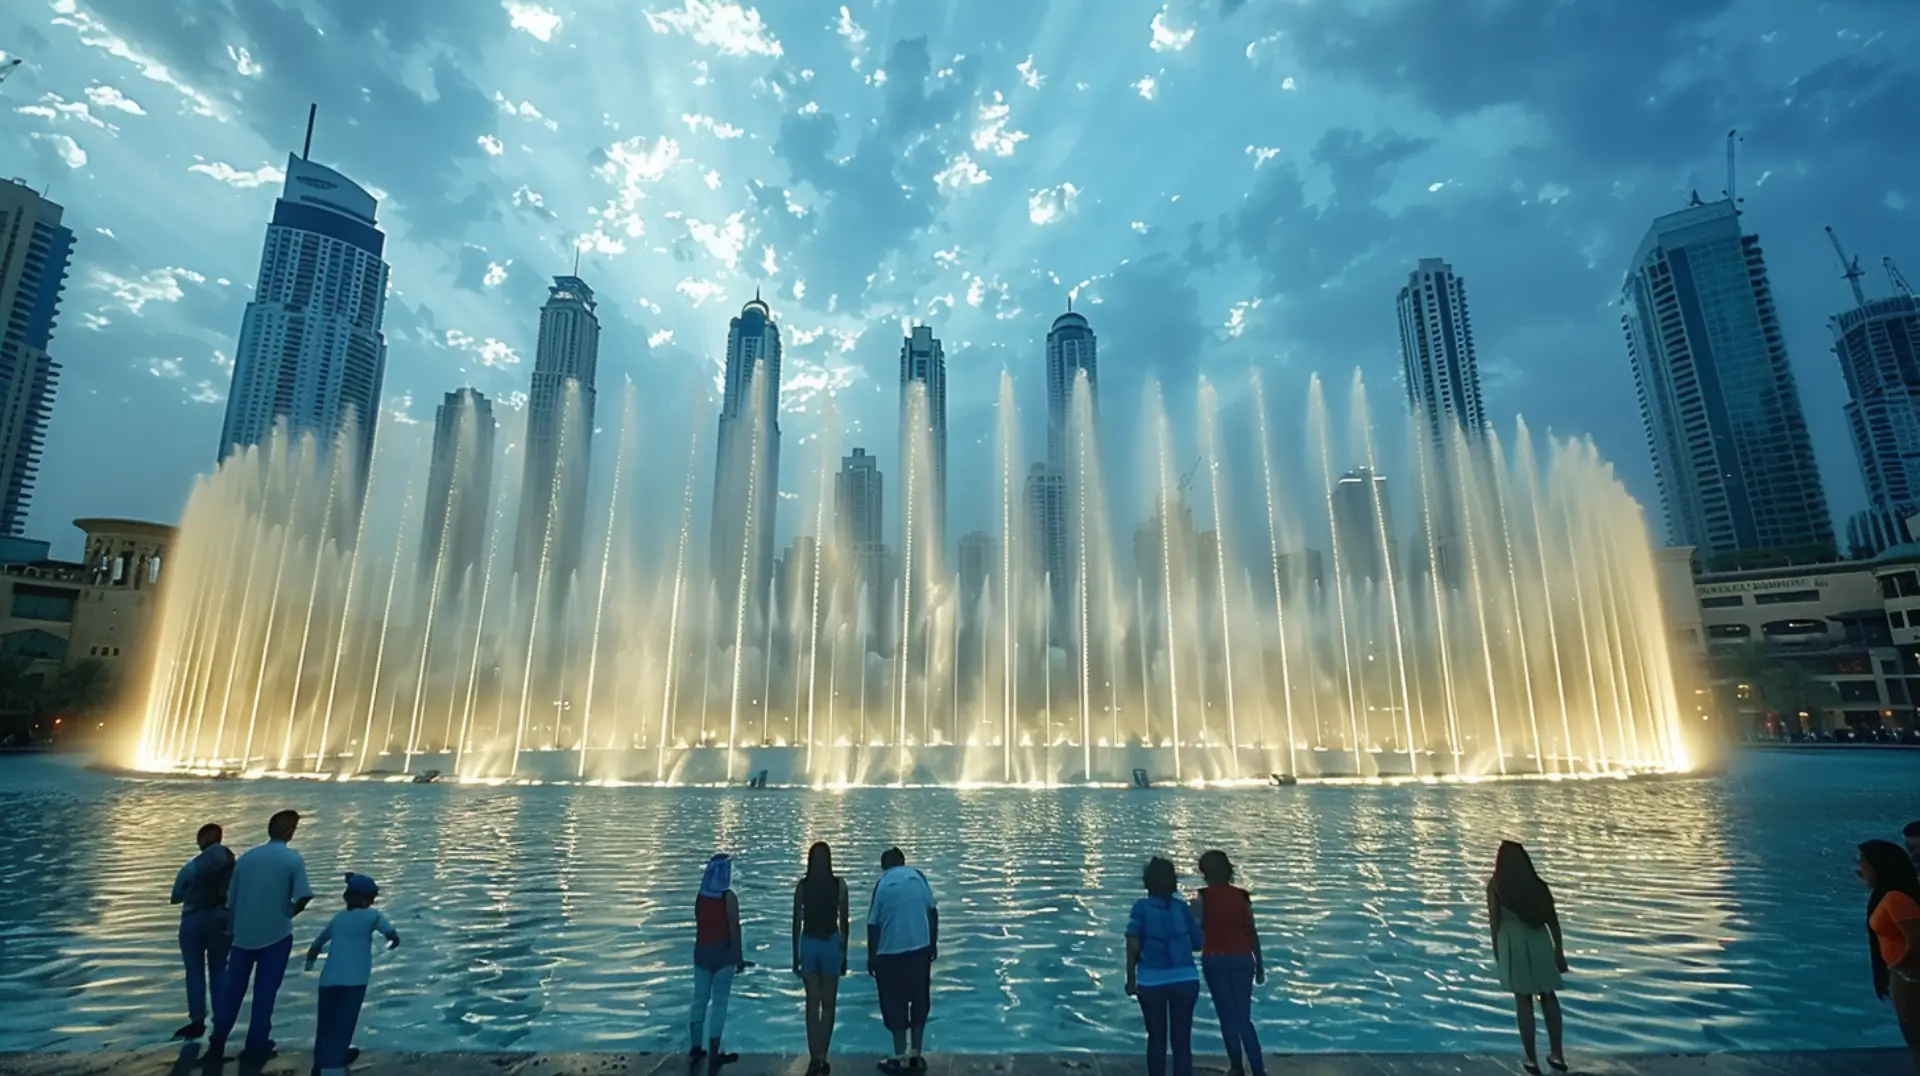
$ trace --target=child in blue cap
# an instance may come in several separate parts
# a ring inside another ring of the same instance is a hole
[[[341,1076],[352,1058],[351,1044],[370,978],[372,937],[376,932],[387,938],[389,950],[400,946],[400,936],[383,914],[373,906],[379,891],[373,879],[360,873],[345,874],[344,910],[337,913],[308,949],[305,966],[310,972],[330,940],[335,943],[320,977],[318,1013],[314,1049],[314,1067],[324,1076]]]

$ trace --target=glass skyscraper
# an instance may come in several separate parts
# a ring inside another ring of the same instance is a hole
[[[772,576],[780,450],[779,419],[782,343],[769,306],[757,294],[730,323],[724,367],[724,390],[718,429],[710,554],[711,568],[723,609],[735,609],[743,583],[753,608],[765,601]]]
[[[534,583],[545,556],[550,593],[559,594],[568,576],[580,567],[583,552],[588,483],[596,397],[597,357],[600,329],[593,290],[579,276],[556,276],[543,305],[528,404],[526,445],[515,566],[524,586]]]
[[[1769,549],[1800,560],[1832,555],[1834,530],[1771,293],[1758,237],[1743,233],[1735,205],[1723,200],[1694,206],[1656,219],[1638,249],[1624,284],[1622,322],[1671,542],[1695,547],[1704,558],[1723,558]]]

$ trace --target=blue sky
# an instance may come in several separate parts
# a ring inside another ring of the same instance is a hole
[[[987,525],[982,481],[1000,370],[1012,370],[1036,446],[1042,336],[1072,288],[1101,337],[1103,422],[1110,442],[1132,428],[1139,388],[1159,376],[1178,409],[1204,374],[1231,404],[1260,367],[1280,426],[1296,423],[1311,370],[1342,386],[1359,366],[1377,409],[1400,398],[1394,294],[1419,256],[1446,256],[1467,279],[1489,412],[1596,440],[1644,502],[1656,500],[1615,306],[1625,264],[1651,217],[1723,189],[1723,134],[1742,130],[1738,186],[1766,252],[1830,499],[1840,522],[1863,502],[1825,320],[1848,300],[1821,226],[1832,223],[1870,267],[1888,253],[1920,273],[1920,154],[1912,108],[1920,96],[1920,6],[1906,0],[777,0],[28,0],[0,16],[0,48],[29,62],[0,89],[0,170],[49,187],[79,238],[54,352],[64,366],[32,526],[71,553],[73,516],[103,514],[172,520],[215,453],[236,335],[287,152],[298,148],[309,100],[320,104],[314,157],[378,191],[393,270],[386,397],[393,429],[431,420],[440,393],[467,383],[510,403],[525,392],[545,283],[583,247],[581,270],[603,298],[602,392],[630,377],[642,387],[641,455],[671,476],[683,465],[691,400],[711,392],[728,316],[762,286],[786,331],[788,444],[805,442],[830,391],[855,443],[891,459],[900,326],[930,322],[948,346],[956,530]],[[783,490],[805,487],[804,450],[788,451]]]

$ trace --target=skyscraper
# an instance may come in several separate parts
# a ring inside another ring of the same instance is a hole
[[[1393,534],[1386,478],[1363,467],[1347,471],[1337,482],[1332,493],[1332,515],[1335,528],[1340,571],[1347,580],[1369,580],[1383,585],[1388,581],[1387,569]]]
[[[354,423],[350,461],[358,490],[364,490],[379,411],[387,346],[381,329],[389,267],[383,259],[384,235],[375,225],[376,200],[370,193],[334,170],[290,154],[283,189],[267,231],[255,290],[243,316],[218,458],[223,460],[238,448],[263,443],[280,421],[296,436],[312,434],[327,452],[349,422]]]
[[[1030,544],[1027,557],[1037,571],[1049,576],[1056,612],[1064,612],[1073,582],[1064,569],[1056,566],[1068,564],[1069,509],[1067,485],[1064,477],[1047,464],[1036,462],[1030,467],[1025,486],[1026,528]]]
[[[849,624],[865,618],[879,648],[884,649],[885,606],[888,600],[888,552],[883,541],[884,482],[875,458],[857,446],[844,460],[835,478],[835,543],[831,561],[841,565],[836,574],[850,588],[838,597],[837,608],[858,611],[847,617]],[[866,597],[864,606],[856,604],[863,590]]]
[[[485,571],[496,430],[491,402],[485,395],[470,387],[447,393],[437,411],[422,531],[421,562],[422,577],[431,580],[437,566],[442,572],[440,587],[449,595],[461,585],[463,578],[477,578]]]
[[[543,306],[528,405],[524,471],[514,565],[524,585],[535,584],[545,554],[549,592],[557,594],[570,574],[578,569],[582,558],[595,400],[599,331],[593,290],[578,276],[556,276]]]
[[[743,582],[753,603],[763,602],[771,577],[776,519],[780,445],[779,412],[782,347],[779,333],[768,305],[756,294],[730,323],[724,366],[724,391],[718,430],[710,557],[723,608],[736,608]]]
[[[1056,318],[1046,338],[1046,371],[1048,438],[1048,464],[1063,475],[1070,473],[1072,392],[1079,373],[1085,371],[1090,394],[1097,388],[1097,339],[1086,318],[1070,309]]]
[[[1920,512],[1920,300],[1897,286],[1894,296],[1869,299],[1860,285],[1858,264],[1850,266],[1847,276],[1853,287],[1855,307],[1830,319],[1835,348],[1849,393],[1846,416],[1872,510],[1879,517],[1901,520]]]
[[[1707,559],[1760,550],[1791,550],[1796,557],[1831,555],[1834,531],[1773,302],[1759,239],[1743,233],[1735,205],[1723,199],[1656,218],[1642,242],[1624,282],[1622,323],[1672,544],[1694,546]]]
[[[1474,441],[1484,433],[1486,423],[1464,281],[1454,273],[1450,264],[1439,258],[1422,258],[1399,293],[1398,306],[1404,377],[1410,407],[1422,418],[1432,460],[1448,460],[1453,429],[1458,428]]]
[[[49,351],[74,239],[72,231],[61,224],[62,207],[39,196],[19,180],[0,183],[0,310],[6,314],[6,330],[0,337],[0,536],[20,536],[24,530],[59,370]]]
[[[914,517],[913,559],[920,564],[944,549],[947,482],[946,376],[943,345],[928,326],[915,326],[903,341],[900,359],[900,487],[903,556],[908,548],[905,531],[911,512]],[[919,482],[930,482],[930,488],[920,489]],[[915,461],[916,470],[909,472],[909,461]],[[915,402],[916,392],[923,395],[921,402]],[[922,511],[928,516],[923,520],[917,517]],[[924,433],[924,446],[917,440]]]
[[[957,558],[957,571],[961,600],[967,612],[961,618],[966,621],[979,604],[990,583],[1000,572],[998,542],[991,533],[973,530],[959,539]]]

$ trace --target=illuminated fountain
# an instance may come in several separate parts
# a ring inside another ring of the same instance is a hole
[[[765,775],[769,784],[1029,784],[1232,780],[1601,775],[1686,768],[1664,624],[1642,510],[1589,443],[1512,438],[1429,437],[1416,419],[1402,487],[1415,519],[1398,534],[1391,526],[1364,388],[1355,376],[1345,423],[1336,421],[1315,378],[1298,424],[1274,425],[1257,375],[1240,398],[1255,428],[1234,447],[1214,385],[1199,384],[1193,425],[1176,424],[1156,388],[1129,439],[1146,520],[1133,529],[1132,558],[1118,555],[1107,467],[1084,377],[1075,390],[1063,491],[1065,581],[1028,506],[1010,378],[1002,378],[994,462],[994,553],[985,579],[954,571],[929,528],[930,453],[923,437],[907,438],[905,473],[893,481],[908,525],[888,571],[839,540],[832,496],[842,437],[830,405],[788,517],[814,551],[754,595],[746,560],[699,565],[694,493],[713,465],[710,443],[648,453],[631,383],[585,567],[561,574],[544,553],[533,579],[514,574],[508,490],[494,494],[482,564],[417,557],[424,463],[400,427],[383,431],[365,497],[311,440],[282,439],[235,456],[194,490],[175,547],[136,758],[142,770],[711,784]],[[685,464],[680,504],[633,504],[644,468]],[[642,555],[639,528],[655,528],[664,555]]]

